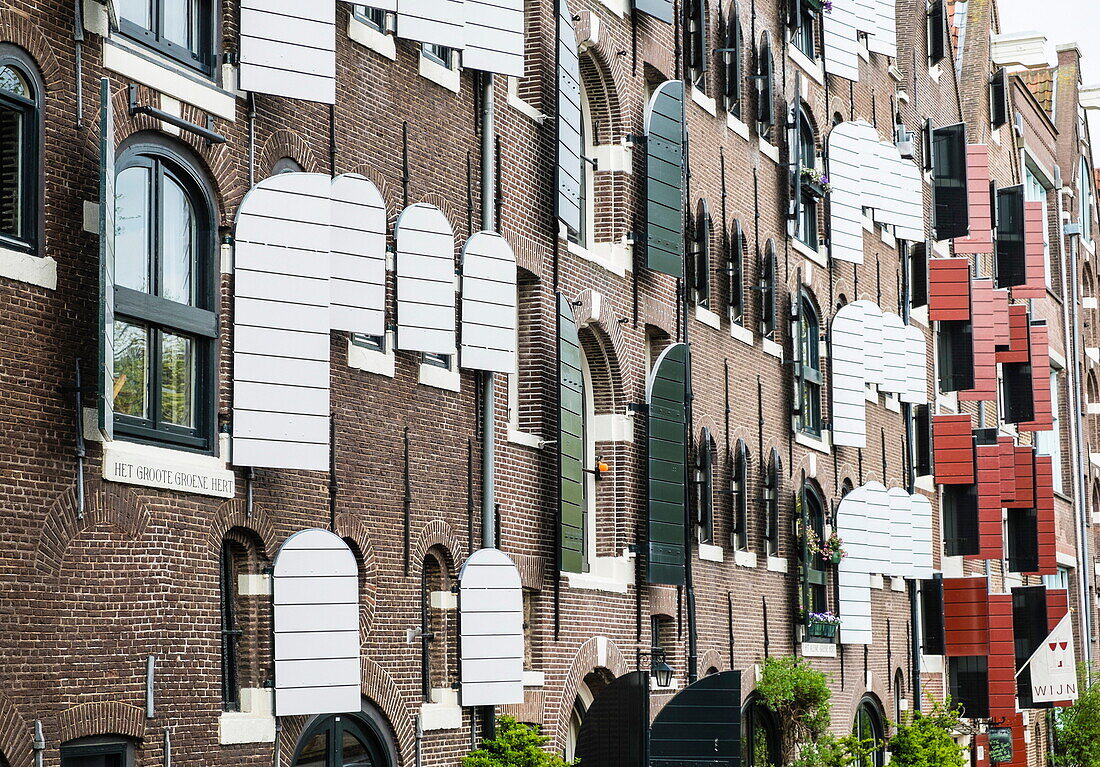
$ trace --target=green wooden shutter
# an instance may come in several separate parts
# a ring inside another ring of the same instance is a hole
[[[100,238],[98,343],[99,351],[99,367],[97,399],[99,427],[106,439],[113,439],[114,359],[114,291],[115,229],[115,165],[114,120],[109,79],[102,78],[100,93],[100,173],[99,230]]]
[[[646,180],[647,214],[646,239],[647,267],[678,278],[683,277],[684,227],[683,205],[684,201],[684,87],[682,81],[665,81],[654,93],[646,113],[647,152],[646,159]]]
[[[584,467],[584,395],[579,338],[570,302],[559,294],[558,305],[558,359],[559,405],[558,445],[559,463],[559,484],[560,570],[568,572],[584,572],[587,566],[584,539],[586,509]]]
[[[648,582],[652,584],[683,585],[685,581],[687,457],[688,428],[686,408],[690,359],[688,345],[681,343],[668,347],[657,361],[647,386],[648,417],[648,477],[649,557]]]
[[[774,65],[769,32],[765,31],[759,47],[757,69],[757,91],[758,95],[757,112],[757,119],[762,127],[769,128],[774,124],[774,94],[773,71]]]
[[[803,338],[804,332],[803,324],[806,319],[802,313],[804,292],[800,289],[792,293],[790,311],[791,355],[793,363],[793,387],[791,405],[792,415],[795,419],[795,430],[807,425],[806,415],[804,408],[803,396],[805,391],[806,367],[810,361],[804,358]],[[801,284],[801,278],[799,273],[799,284]]]

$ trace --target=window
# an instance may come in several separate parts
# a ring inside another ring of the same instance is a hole
[[[903,722],[905,714],[907,710],[907,701],[905,697],[904,676],[900,668],[895,674],[893,686],[894,696],[894,723],[899,724]]]
[[[974,485],[944,485],[942,499],[944,530],[944,555],[951,556],[978,555],[980,551],[979,542],[978,507],[976,488]]]
[[[811,532],[818,542],[825,542],[825,514],[824,503],[817,489],[813,485],[805,484],[798,500],[804,507],[801,511],[801,524],[805,526],[802,538],[802,557],[805,573],[805,593],[806,601],[804,605],[808,612],[820,613],[827,611],[826,563],[819,546],[811,546],[811,539],[806,533]]]
[[[872,741],[875,745],[874,750],[856,762],[857,767],[882,767],[885,763],[885,731],[881,714],[875,702],[866,697],[858,706],[853,725],[852,735],[859,741]]]
[[[938,346],[940,390],[944,393],[969,389],[974,387],[972,326],[969,320],[945,320],[939,322]]]
[[[1001,68],[991,76],[989,83],[990,113],[991,126],[995,129],[1007,123],[1009,110],[1007,86],[1007,76],[1006,69]]]
[[[191,67],[208,74],[212,74],[215,57],[214,29],[215,25],[213,0],[117,0],[121,31],[128,36]]]
[[[1064,491],[1063,476],[1062,448],[1061,443],[1060,392],[1059,375],[1057,369],[1051,368],[1049,372],[1051,397],[1051,410],[1053,418],[1053,429],[1035,433],[1036,454],[1050,456],[1052,460],[1053,482],[1053,489],[1059,493]]]
[[[1052,267],[1050,250],[1049,231],[1047,224],[1047,218],[1048,212],[1047,203],[1048,187],[1028,165],[1025,170],[1024,197],[1025,201],[1042,203],[1043,236],[1045,283],[1048,288],[1052,288]]]
[[[1032,420],[1035,414],[1034,407],[1033,372],[1030,362],[1002,363],[1001,374],[1002,378],[1001,383],[1002,418],[1007,423],[1020,423]]]
[[[930,66],[936,65],[946,57],[948,48],[947,24],[944,0],[935,0],[930,4],[927,14],[928,57]]]
[[[800,108],[798,115],[799,168],[801,197],[800,212],[796,235],[800,241],[816,251],[818,247],[817,214],[817,201],[823,194],[822,184],[815,179],[816,172],[816,155],[814,131],[806,114]]]
[[[351,339],[353,344],[365,349],[382,353],[386,353],[386,345],[385,336],[378,336],[359,333],[353,333]],[[449,355],[432,355],[438,357],[449,357]],[[449,362],[442,366],[449,368]],[[426,358],[422,362],[429,364]]]
[[[686,17],[684,31],[685,59],[688,76],[691,85],[702,91],[706,92],[706,74],[708,70],[708,52],[707,35],[708,13],[707,0],[687,0],[685,7]]]
[[[1025,190],[1023,184],[996,190],[996,239],[995,280],[997,288],[1023,285],[1026,281],[1025,216]]]
[[[726,110],[735,117],[742,118],[743,77],[742,66],[743,55],[742,48],[742,32],[739,3],[735,0],[731,5],[726,23],[723,47],[719,51],[723,56],[724,94]]]
[[[971,657],[948,657],[949,692],[953,702],[961,708],[965,717],[974,719],[989,718],[988,664],[986,656],[975,656]]]
[[[778,449],[772,448],[764,484],[765,534],[767,555],[776,558],[780,552],[779,541],[780,515],[779,510],[779,500],[781,461]]]
[[[933,474],[934,460],[933,456],[932,425],[931,408],[927,405],[918,405],[913,408],[913,468],[915,476],[929,476]]]
[[[728,301],[728,312],[731,323],[743,326],[745,321],[744,290],[744,271],[747,253],[747,240],[739,220],[735,220],[728,245],[728,259],[727,268],[729,276]]]
[[[221,556],[220,588],[222,623],[221,629],[222,641],[222,691],[223,711],[240,711],[240,688],[238,676],[239,665],[238,661],[240,640],[242,633],[239,627],[238,578],[241,571],[241,553],[235,545],[228,541],[223,541]]]
[[[771,42],[769,33],[764,31],[757,54],[756,70],[757,96],[757,113],[758,131],[762,137],[769,140],[775,121],[774,103],[775,95],[773,78],[774,64]]]
[[[932,177],[935,239],[943,240],[966,236],[969,232],[969,212],[967,198],[967,180],[966,161],[967,153],[965,124],[958,124],[934,129],[929,125],[926,136],[926,145],[930,150],[929,158]]]
[[[78,742],[62,746],[61,751],[61,767],[128,767],[132,762],[132,756],[129,744],[107,737],[82,739]]]
[[[774,341],[776,325],[776,304],[777,260],[774,241],[769,239],[766,245],[760,269],[760,278],[758,289],[760,300],[760,331],[763,336]]]
[[[742,713],[742,760],[744,767],[775,767],[781,763],[779,729],[773,713],[757,698],[752,698],[745,706]]]
[[[699,441],[696,447],[695,481],[696,495],[696,514],[699,542],[703,544],[712,544],[714,539],[714,510],[713,473],[715,444],[709,429],[704,427],[701,432]]]
[[[282,157],[273,164],[271,175],[273,176],[288,173],[300,173],[304,170],[297,161],[290,157]]]
[[[802,294],[799,298],[800,305],[798,351],[797,363],[798,409],[797,427],[799,431],[815,436],[821,436],[821,392],[822,378],[819,347],[820,325],[817,311],[809,295]]]
[[[372,718],[347,714],[319,718],[308,727],[299,740],[292,763],[293,767],[395,767],[397,763],[396,753],[391,736],[383,730]]]
[[[452,672],[451,659],[451,636],[454,626],[453,595],[449,589],[447,570],[443,553],[433,549],[423,560],[421,578],[421,676],[423,701],[429,703],[438,702],[439,692],[451,689]]]
[[[424,365],[441,368],[449,370],[452,368],[453,355],[436,353],[422,352],[421,361]],[[377,339],[378,337],[367,336],[364,338],[372,338]],[[383,351],[384,349],[384,340],[383,342]]]
[[[733,518],[731,542],[736,550],[745,551],[749,548],[748,532],[749,486],[749,449],[744,440],[738,440],[733,457],[732,478],[732,494]]]
[[[690,244],[689,263],[691,276],[690,280],[693,300],[700,307],[709,309],[711,304],[710,297],[710,246],[711,218],[707,202],[702,199],[698,203],[692,229],[692,239]]]
[[[581,172],[579,198],[580,222],[580,231],[574,231],[570,228],[568,234],[569,241],[586,248],[592,240],[591,231],[595,221],[595,197],[596,183],[595,138],[590,101],[583,77],[580,84],[580,102],[581,110],[579,126],[581,142]]]
[[[814,30],[814,24],[815,12],[810,8],[808,3],[804,3],[797,0],[792,0],[790,11],[791,42],[799,51],[812,60],[816,58],[816,50]]]
[[[1082,238],[1087,242],[1092,242],[1092,222],[1093,180],[1088,161],[1086,157],[1082,157],[1080,167],[1080,174],[1078,186],[1079,212],[1079,218],[1082,228]]]
[[[117,224],[116,231],[114,353],[114,406],[116,431],[139,441],[166,442],[197,450],[212,450],[215,390],[215,256],[217,252],[213,206],[198,177],[178,154],[166,147],[138,146],[125,153],[119,161],[116,183]]]
[[[913,309],[927,305],[928,299],[928,251],[925,243],[916,243],[910,249],[908,253],[909,279],[909,290],[910,304]]]
[[[449,69],[453,68],[454,64],[453,48],[430,43],[422,43],[421,50],[425,58],[431,61]]]
[[[0,246],[26,251],[34,251],[38,240],[40,151],[39,146],[39,91],[36,79],[29,77],[30,67],[8,46],[0,44]]]
[[[942,576],[920,581],[920,611],[921,653],[925,655],[943,655],[945,651],[945,635],[944,614],[943,581]]]
[[[371,7],[364,5],[355,5],[354,10],[355,16],[376,30],[383,33],[387,31],[387,13],[384,9]]]
[[[1014,649],[1016,668],[1021,670],[1016,677],[1017,685],[1017,695],[1021,709],[1045,707],[1037,704],[1032,700],[1031,667],[1024,667],[1045,640],[1049,632],[1046,588],[1041,586],[1012,587],[1013,627]]]

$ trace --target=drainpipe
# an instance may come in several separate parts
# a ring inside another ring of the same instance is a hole
[[[496,539],[495,464],[495,375],[490,371],[482,371],[482,547],[495,548],[498,543]],[[481,226],[483,231],[495,231],[494,213],[495,207],[495,133],[494,76],[487,71],[480,74],[482,91],[482,129],[481,134],[482,144],[480,176],[481,186]],[[487,706],[482,708],[482,732],[485,739],[495,738],[495,707]]]
[[[44,752],[46,745],[41,721],[37,719],[34,723],[34,732],[32,744],[32,748],[34,752],[34,763],[35,767],[43,767],[43,762]]]
[[[910,670],[911,683],[915,712],[921,712],[922,693],[920,660],[921,656],[921,639],[919,631],[919,613],[920,583],[915,579],[910,579],[907,585],[910,613],[910,637],[912,662]],[[913,423],[913,404],[902,402],[901,406],[905,436],[905,453],[908,459],[906,470],[906,490],[911,495],[915,493],[915,467]],[[902,251],[902,294],[899,308],[904,324],[908,327],[911,317],[911,243],[904,241],[900,244]]]

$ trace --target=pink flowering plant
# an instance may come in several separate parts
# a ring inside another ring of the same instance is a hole
[[[807,531],[807,544],[811,553],[817,554],[827,560],[839,561],[847,557],[847,553],[843,547],[843,541],[834,530],[825,541],[821,541],[812,529]]]

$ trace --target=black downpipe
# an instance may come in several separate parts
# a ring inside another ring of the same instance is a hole
[[[330,531],[336,533],[336,513],[338,488],[336,454],[337,441],[336,434],[336,416],[334,412],[330,414],[330,461],[328,486],[329,502],[329,517]]]
[[[329,106],[329,162],[330,176],[336,177],[336,166],[338,150],[337,149],[336,126],[336,115],[335,104]]]
[[[409,188],[410,184],[409,161],[408,132],[408,121],[402,122],[402,176],[401,181],[402,185],[403,207],[408,207],[409,203]]]
[[[409,426],[404,427],[404,439],[403,516],[404,552],[403,560],[404,564],[404,573],[407,577],[410,573],[411,555],[411,479]]]

